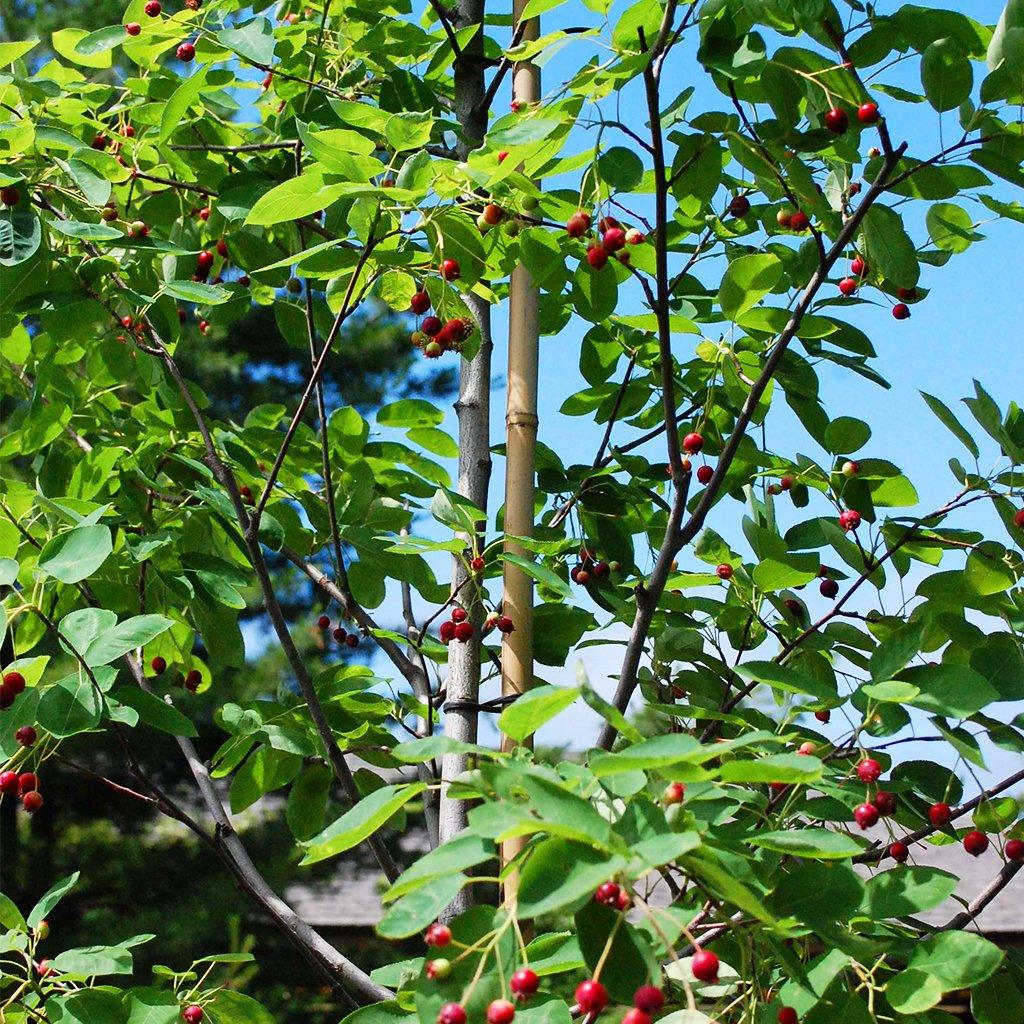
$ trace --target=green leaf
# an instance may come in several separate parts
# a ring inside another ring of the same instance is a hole
[[[976,443],[971,435],[960,423],[949,408],[937,398],[925,392],[920,392],[929,408],[945,427],[954,434],[976,459],[980,453]]]
[[[223,29],[216,33],[216,37],[222,45],[256,64],[268,65],[273,62],[275,45],[271,23],[266,18],[257,18],[239,27]]]
[[[191,720],[174,707],[158,697],[136,687],[124,686],[111,691],[111,698],[119,704],[129,707],[137,712],[140,720],[151,727],[171,735],[194,737],[198,735],[195,727]]]
[[[597,171],[600,178],[614,189],[620,191],[630,191],[636,188],[642,180],[644,171],[643,162],[634,151],[625,147],[616,146],[602,153],[597,162]]]
[[[735,670],[740,677],[749,682],[756,681],[770,686],[774,689],[812,696],[818,699],[826,699],[836,696],[835,687],[803,671],[796,665],[781,666],[773,662],[765,662],[753,661],[737,666]]]
[[[806,784],[819,780],[822,776],[823,764],[818,758],[794,753],[780,753],[754,760],[738,759],[725,762],[719,770],[719,777],[726,782],[753,783],[787,783]]]
[[[529,689],[501,713],[498,722],[499,731],[520,743],[534,733],[543,725],[572,705],[580,695],[579,688],[564,688],[550,685]]]
[[[783,276],[784,266],[779,258],[769,253],[755,253],[738,257],[730,262],[722,281],[718,294],[718,301],[723,313],[727,319],[735,321],[778,285]]]
[[[181,1005],[173,991],[142,987],[134,987],[125,993],[126,1007],[128,1014],[125,1024],[176,1024],[180,1017]]]
[[[468,880],[464,874],[457,872],[433,878],[422,886],[400,898],[387,911],[377,925],[376,930],[382,937],[390,939],[403,939],[422,931],[444,911],[456,897]]]
[[[515,554],[503,554],[502,560],[514,566],[531,578],[568,600],[572,597],[571,588],[559,575],[542,562],[538,562]]]
[[[69,737],[95,728],[101,722],[103,706],[102,698],[96,687],[84,673],[67,676],[46,688],[40,696],[37,712],[38,723],[56,737]]]
[[[223,303],[229,300],[232,296],[231,292],[225,287],[190,281],[179,281],[175,280],[165,284],[163,288],[164,293],[174,298],[202,305],[214,305]]]
[[[984,677],[966,666],[947,664],[914,666],[905,670],[900,678],[919,688],[921,693],[909,702],[914,706],[948,717],[967,717],[999,699],[999,694]]]
[[[333,773],[327,765],[310,765],[303,769],[291,786],[286,807],[286,817],[288,825],[294,837],[301,842],[310,840],[322,830],[327,807],[327,803],[333,782]]]
[[[762,591],[771,592],[803,585],[816,578],[819,572],[820,562],[817,554],[797,555],[788,555],[785,559],[768,557],[758,563],[752,573],[752,581]]]
[[[860,853],[863,847],[852,836],[819,828],[806,827],[787,831],[779,831],[754,834],[747,842],[759,847],[792,856],[814,859],[844,859]]]
[[[97,524],[71,529],[50,539],[40,552],[37,565],[39,569],[66,584],[73,584],[92,576],[102,565],[112,551],[112,537],[108,527]]]
[[[574,919],[580,950],[588,968],[594,972],[599,962],[606,965],[600,977],[614,1002],[628,1005],[632,1000],[633,994],[641,985],[654,983],[659,977],[660,969],[647,936],[629,923],[620,921],[621,912],[590,900],[577,912]]]
[[[847,454],[852,454],[866,445],[871,436],[871,430],[867,423],[856,418],[843,416],[831,421],[825,431],[825,448],[834,455]]]
[[[933,243],[938,249],[952,253],[959,253],[967,250],[974,241],[980,240],[983,236],[975,231],[973,221],[969,213],[961,207],[952,203],[937,203],[930,207],[926,216],[926,224]]]
[[[581,261],[572,277],[572,303],[578,315],[595,324],[603,323],[614,313],[618,300],[618,288],[615,270],[611,263],[600,270],[593,269],[585,260]]]
[[[901,216],[890,208],[876,204],[869,209],[862,223],[864,251],[868,262],[880,273],[897,287],[912,288],[916,286],[919,278],[919,267],[915,248],[904,227]]]
[[[609,879],[626,866],[623,858],[598,851],[589,846],[559,837],[542,840],[532,851],[521,875],[518,904],[519,912],[523,918],[531,918],[565,909],[574,909],[590,899],[596,886]]]
[[[464,832],[447,841],[414,862],[391,886],[384,895],[384,901],[389,902],[400,897],[437,877],[463,871],[495,857],[495,848],[491,841],[470,833]]]
[[[182,82],[164,105],[161,114],[160,129],[157,140],[162,143],[168,140],[175,130],[181,126],[191,105],[201,97],[206,89],[208,69],[203,68]]]
[[[82,37],[75,42],[74,47],[76,53],[85,56],[91,56],[111,50],[126,40],[127,36],[123,25],[113,25],[101,28]]]
[[[397,152],[420,149],[429,142],[433,127],[433,119],[428,110],[423,112],[406,112],[393,114],[388,120],[385,126],[385,136],[389,146]]]
[[[53,968],[59,972],[89,976],[116,975],[131,974],[133,969],[133,958],[130,948],[124,945],[101,946],[100,945],[66,950],[58,954],[52,961]]]
[[[439,426],[444,420],[444,413],[433,403],[420,399],[403,399],[398,401],[381,406],[377,412],[376,418],[379,425],[400,428],[427,427]]]
[[[928,973],[916,970],[905,970],[896,975],[887,985],[886,994],[890,1003],[899,1013],[917,1014],[925,1011],[936,1005],[942,999],[943,989],[939,980]]]
[[[385,786],[368,795],[338,819],[318,836],[306,844],[306,853],[301,863],[305,865],[315,863],[337,855],[359,844],[379,829],[407,803],[426,789],[426,785],[420,782],[410,784]]]
[[[959,931],[939,933],[926,939],[915,946],[908,962],[908,968],[926,973],[938,979],[946,991],[974,986],[984,981],[994,973],[1004,958],[1004,952],[992,942],[973,932]]]
[[[12,267],[27,261],[36,253],[40,246],[42,237],[40,220],[32,210],[20,208],[9,209],[4,207],[0,212],[0,266]]]
[[[220,988],[204,1007],[208,1011],[212,1021],[218,1024],[277,1024],[271,1013],[252,997],[230,989]]]
[[[1024,994],[1009,974],[1004,972],[991,977],[971,991],[971,1012],[977,1024],[1013,1024],[1024,1019]]]
[[[247,215],[245,223],[258,226],[268,226],[309,216],[328,207],[345,192],[345,185],[329,185],[325,183],[323,173],[311,169],[274,187],[259,198]]]
[[[874,921],[922,913],[943,904],[956,890],[958,881],[955,876],[935,868],[923,867],[901,867],[874,875],[866,882],[863,909]]]
[[[870,663],[871,678],[879,683],[890,680],[896,673],[906,667],[921,649],[924,623],[921,622],[905,626],[897,630],[875,649],[871,656]]]
[[[80,876],[80,872],[75,872],[51,886],[38,901],[30,912],[27,918],[28,927],[34,928],[44,920],[57,905],[66,893],[74,887]]]
[[[969,97],[973,82],[972,65],[957,42],[949,37],[931,42],[924,51],[921,62],[921,79],[925,94],[934,109],[940,112],[954,109]]]
[[[83,654],[88,664],[96,666],[109,664],[133,650],[144,646],[173,626],[173,621],[161,615],[155,614],[147,614],[132,617],[105,630],[88,644]]]
[[[51,220],[47,225],[49,229],[69,237],[87,241],[122,241],[126,238],[124,232],[104,223],[90,223],[67,220]]]

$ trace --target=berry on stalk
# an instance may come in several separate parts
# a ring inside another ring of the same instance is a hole
[[[588,979],[579,984],[574,993],[575,1001],[581,1011],[585,1014],[599,1014],[608,1004],[608,994],[605,986],[595,979]]]
[[[720,963],[718,956],[713,952],[709,950],[698,949],[694,954],[691,960],[691,969],[694,977],[703,982],[713,982],[717,980]]]

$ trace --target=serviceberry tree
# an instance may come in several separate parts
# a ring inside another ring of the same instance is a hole
[[[921,404],[957,446],[948,499],[929,509],[864,420],[820,400],[823,369],[887,383],[868,332],[895,331],[951,272],[945,265],[980,239],[980,219],[1023,220],[1024,4],[1011,0],[994,26],[943,8],[805,0],[603,3],[535,0],[489,11],[482,0],[412,9],[333,0],[310,6],[132,0],[120,24],[50,40],[57,57],[32,64],[34,40],[0,43],[0,372],[13,409],[0,449],[0,570],[7,633],[0,700],[0,794],[29,816],[45,804],[47,765],[69,737],[109,735],[124,759],[110,798],[143,799],[194,832],[319,976],[345,993],[360,1024],[566,1023],[616,1012],[626,1024],[946,1022],[945,994],[969,988],[978,1021],[1020,1022],[1024,964],[971,927],[1024,864],[1024,826],[1011,791],[1024,772],[980,782],[990,743],[1019,755],[1024,748],[1021,578],[1023,417],[975,383],[964,420],[931,394]],[[27,914],[0,898],[4,1018],[20,1021],[265,1021],[266,1010],[222,981],[232,955],[160,970],[153,986],[116,986],[145,935],[45,955],[49,918],[75,879],[63,879]],[[425,956],[367,972],[294,913],[255,866],[231,817],[268,793],[286,791],[301,870],[366,844],[388,881],[381,937],[425,936]],[[179,346],[228,330],[256,306],[270,309],[285,341],[309,353],[299,400],[220,419],[177,361]],[[325,369],[380,304],[407,316],[417,355],[460,368],[456,438],[439,406],[418,398],[383,404],[370,419],[337,402]],[[189,701],[245,656],[237,618],[258,606],[290,672],[266,699],[218,707],[224,743],[207,759],[195,750]],[[543,334],[577,350],[586,388],[566,397],[561,414],[595,423],[595,454],[549,446],[536,409]],[[938,927],[919,920],[955,892],[954,875],[914,863],[927,844],[959,842],[968,854],[1000,853],[984,892]],[[315,657],[293,637],[270,561],[291,563],[322,595],[308,625],[322,639]],[[175,737],[194,797],[184,801],[149,779],[135,754],[155,729]],[[604,725],[557,765],[533,753],[530,738],[547,722],[574,723],[585,703]],[[612,692],[540,680],[595,644],[617,663]],[[390,833],[420,808],[431,852],[400,871]],[[492,352],[507,339],[506,435],[491,436]],[[350,648],[375,649],[388,678],[344,659]],[[501,746],[481,743],[480,716],[497,712]],[[933,758],[900,760],[907,739],[933,741]],[[352,770],[353,753],[399,780]],[[504,464],[504,500],[490,481],[493,459]]]

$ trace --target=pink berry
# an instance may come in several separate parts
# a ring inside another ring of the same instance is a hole
[[[511,1024],[515,1014],[515,1007],[513,1003],[505,999],[495,999],[488,1005],[486,1013],[487,1024]]]
[[[575,1001],[581,1011],[585,1014],[599,1014],[608,1004],[608,994],[605,986],[598,981],[592,979],[588,979],[579,984],[575,991]]]

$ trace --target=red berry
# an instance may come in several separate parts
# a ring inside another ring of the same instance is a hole
[[[929,809],[928,814],[931,824],[937,828],[943,827],[951,821],[952,817],[952,811],[949,805],[943,802],[939,802],[932,805]]]
[[[818,721],[826,724],[830,721],[831,713],[829,709],[815,711],[815,717]]]
[[[16,695],[6,684],[0,684],[0,710],[4,710],[12,706],[16,699]]]
[[[845,531],[856,530],[859,526],[861,522],[861,516],[856,510],[846,510],[839,515],[839,525]]]
[[[803,212],[798,210],[791,215],[789,221],[789,225],[790,229],[796,232],[801,232],[807,230],[810,225],[809,217]]]
[[[198,253],[196,262],[199,269],[207,269],[211,267],[215,260],[213,253],[207,250],[203,250]]]
[[[32,791],[37,790],[39,781],[37,775],[31,772],[26,772],[18,776],[18,786],[19,792],[23,794]]]
[[[182,1017],[186,1024],[199,1024],[203,1017],[203,1011],[202,1007],[196,1004],[191,1004],[183,1009],[182,1013]]]
[[[461,274],[461,270],[459,262],[455,259],[451,258],[447,258],[442,261],[440,267],[441,274],[446,281],[453,281],[459,278]]]
[[[431,337],[436,336],[442,329],[443,325],[440,319],[435,316],[426,316],[421,323],[421,329],[423,333]]]
[[[217,252],[221,257],[226,259],[228,256],[228,248],[225,240],[221,239],[216,244],[216,248]]]
[[[719,970],[719,958],[715,953],[709,950],[698,949],[694,954],[691,960],[691,969],[694,977],[703,982],[713,982],[717,979]]]
[[[478,573],[483,572],[486,564],[484,558],[480,556],[475,556],[470,563],[473,572]]]
[[[907,845],[901,841],[895,841],[888,847],[888,853],[896,862],[901,864],[906,862],[909,856],[909,849]]]
[[[151,669],[154,675],[161,675],[166,670],[167,664],[166,659],[158,655],[151,660]]]
[[[683,783],[675,781],[668,784],[662,794],[662,802],[668,805],[679,804],[683,802],[685,798],[685,787]]]
[[[779,484],[781,490],[786,492],[790,491],[796,482],[795,478],[789,474],[781,476]]]
[[[853,816],[855,821],[863,831],[876,825],[879,819],[879,811],[875,806],[869,803],[864,803],[855,808]]]
[[[650,1015],[642,1009],[636,1008],[631,1008],[623,1015],[621,1024],[652,1024],[652,1019]]]
[[[138,36],[141,32],[141,24],[134,22],[125,24],[125,31],[130,36]]]
[[[575,1001],[581,1011],[585,1014],[599,1014],[608,1004],[608,994],[603,984],[593,979],[588,979],[579,984],[575,991]]]
[[[352,649],[356,648],[360,642],[359,634],[353,632],[346,635],[345,642],[346,646]]]
[[[784,601],[784,604],[790,614],[799,619],[803,617],[804,609],[800,601],[794,598],[789,598]]]
[[[497,156],[499,164],[504,162],[504,160],[509,156],[508,151],[500,151]]]
[[[500,615],[496,621],[495,625],[500,632],[507,635],[513,632],[515,628],[513,621],[508,615]]]
[[[895,813],[897,805],[897,799],[895,794],[889,791],[879,790],[871,801],[882,816],[890,816]]]
[[[587,249],[586,256],[586,260],[590,267],[596,270],[601,270],[606,266],[608,259],[609,252],[601,245],[593,245]]]
[[[916,288],[899,288],[897,291],[897,297],[902,300],[907,301],[914,301],[917,297]]]
[[[729,580],[733,575],[733,570],[732,566],[726,563],[722,563],[717,566],[716,573],[719,578],[725,581]]]
[[[798,1016],[796,1010],[791,1007],[785,1006],[779,1010],[777,1017],[778,1024],[798,1024]]]
[[[838,595],[839,589],[839,585],[837,581],[830,579],[823,579],[819,585],[819,591],[822,596],[828,599],[833,599]]]
[[[608,563],[603,561],[597,561],[593,566],[593,573],[596,579],[604,579],[609,576],[610,570]]]
[[[825,113],[824,118],[824,122],[827,129],[834,134],[842,134],[847,130],[849,119],[846,111],[840,108],[832,108]]]
[[[482,212],[482,216],[485,223],[491,226],[495,226],[501,222],[504,216],[504,212],[501,207],[493,203],[488,203],[484,208]]]
[[[700,452],[704,444],[704,440],[701,434],[696,432],[690,432],[683,439],[683,447],[686,452],[691,455]]]
[[[605,882],[598,886],[593,897],[594,901],[608,905],[613,906],[617,903],[620,892],[620,888],[615,882]]]
[[[147,16],[154,17],[158,16],[161,12],[162,8],[159,0],[149,0],[145,5],[144,10]]]
[[[0,189],[0,203],[6,206],[11,207],[16,206],[20,200],[20,193],[18,189],[12,186],[8,186]]]
[[[198,213],[198,218],[202,221],[208,221],[212,211],[210,207],[205,207],[200,209]]]
[[[495,999],[488,1005],[486,1013],[486,1019],[489,1024],[510,1024],[515,1015],[515,1008],[513,1003],[505,999]]]
[[[633,1001],[635,1007],[648,1014],[655,1014],[665,1006],[665,997],[663,991],[657,986],[647,984],[639,987],[634,994]]]
[[[464,608],[458,606],[452,607],[451,616],[452,622],[459,623],[465,621],[468,617],[468,615]]]
[[[714,472],[711,466],[705,464],[699,467],[698,467],[696,475],[699,482],[703,485],[705,485],[709,483],[713,476]]]
[[[2,678],[2,683],[16,696],[22,693],[25,689],[26,685],[26,680],[21,672],[13,670],[4,674]]]
[[[183,685],[191,694],[196,692],[202,680],[202,675],[200,671],[196,669],[192,669],[186,674]]]
[[[853,278],[848,277],[841,280],[838,286],[840,293],[847,297],[851,296],[856,292],[858,285],[857,281]]]
[[[1013,522],[1016,527],[1024,529],[1024,509],[1019,509],[1014,515]]]
[[[474,634],[474,628],[471,622],[463,621],[454,625],[454,633],[455,639],[462,643],[466,643]]]
[[[865,260],[862,257],[858,256],[851,261],[850,268],[850,273],[855,277],[861,277],[865,276],[868,270],[868,266]]]
[[[0,772],[0,794],[16,794],[18,790],[18,777],[16,773],[11,771]]]
[[[605,230],[602,236],[602,245],[610,252],[616,252],[624,248],[626,244],[626,234],[620,227],[614,226]]]
[[[748,198],[744,195],[736,195],[730,201],[728,207],[728,212],[731,216],[738,217],[743,217],[750,211],[750,203]]]
[[[976,830],[972,830],[963,837],[962,844],[965,851],[972,856],[976,857],[979,856],[987,850],[990,844],[988,837],[983,833]]]
[[[195,48],[192,43],[186,42],[178,46],[176,53],[178,59],[185,63],[191,62],[195,56]]]
[[[437,1020],[438,1024],[466,1024],[467,1016],[465,1009],[458,1003],[451,1002],[443,1005],[438,1013]]]
[[[641,244],[645,241],[646,237],[643,232],[636,228],[631,228],[626,231],[625,238],[627,244],[631,246]]]
[[[344,643],[347,638],[347,630],[339,626],[332,631],[332,635],[334,640],[339,643]]]
[[[34,727],[27,725],[18,728],[15,733],[15,738],[18,743],[25,747],[31,747],[36,741],[37,737],[37,733]]]
[[[859,121],[864,124],[875,124],[879,119],[879,109],[877,104],[869,101],[862,104],[858,107],[857,114]]]
[[[865,758],[860,761],[856,767],[857,776],[863,783],[872,783],[878,780],[882,773],[882,765],[877,761],[870,758]]]
[[[526,1000],[538,991],[540,980],[536,972],[529,968],[521,968],[512,975],[509,986],[512,993],[521,1000]]]
[[[421,315],[431,308],[431,301],[429,296],[425,291],[415,292],[410,301],[410,311],[417,315]]]
[[[579,210],[569,218],[566,224],[566,230],[569,236],[573,238],[577,238],[581,237],[589,231],[592,222],[589,214],[581,210]]]
[[[325,631],[330,628],[331,619],[326,615],[322,615],[318,617],[317,622],[318,628]]]
[[[1024,859],[1024,839],[1013,838],[1007,841],[1004,847],[1004,852],[1007,859],[1013,861]]]
[[[892,309],[892,316],[898,320],[904,320],[910,317],[911,313],[909,307],[903,303],[897,303]]]
[[[33,790],[24,794],[21,799],[25,811],[31,814],[36,812],[43,806],[44,800],[42,796],[39,792]]]
[[[440,948],[449,945],[452,940],[452,930],[446,925],[436,922],[427,928],[424,938],[426,945],[436,948]]]
[[[455,631],[455,623],[450,621],[443,621],[439,628],[439,637],[442,643],[449,643],[454,639]]]

